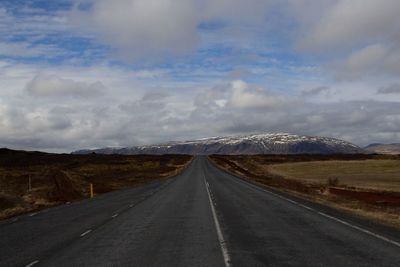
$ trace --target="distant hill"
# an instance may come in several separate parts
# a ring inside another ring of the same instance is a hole
[[[394,143],[392,144],[371,144],[364,148],[367,152],[382,154],[392,154],[390,155],[400,154],[400,143]]]
[[[163,144],[142,146],[138,146],[123,148],[106,148],[91,150],[83,150],[72,152],[75,154],[86,154],[90,153],[107,154],[189,154],[193,155],[226,154],[349,154],[362,153],[365,151],[357,146],[348,142],[334,138],[311,136],[303,136],[284,133],[268,133],[266,134],[256,134],[241,136],[215,137],[195,140],[191,141],[171,142]]]
[[[14,150],[6,148],[0,148],[0,155],[14,155],[19,154],[23,155],[28,154],[49,154],[45,152],[35,151],[30,151],[18,150]]]

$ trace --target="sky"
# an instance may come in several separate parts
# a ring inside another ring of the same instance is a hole
[[[286,132],[296,134],[335,137],[363,146],[372,143],[389,143],[400,142],[400,30],[400,1],[395,0],[106,0],[0,0],[0,147],[55,152],[68,152],[83,148],[121,147],[216,136],[271,132]]]

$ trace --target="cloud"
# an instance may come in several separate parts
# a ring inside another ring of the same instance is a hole
[[[240,24],[258,24],[264,20],[271,1],[253,0],[229,0],[188,0],[184,1],[168,0],[116,0],[112,1],[104,0],[93,1],[89,0],[77,1],[74,9],[71,13],[70,20],[74,21],[78,30],[87,34],[94,34],[98,40],[112,47],[121,61],[137,63],[160,61],[186,55],[195,51],[201,44],[201,29],[205,25],[220,25],[220,27],[211,26],[212,30],[222,31],[227,27],[232,29]],[[237,31],[230,32],[237,35]]]
[[[73,80],[69,79],[64,79],[59,77],[55,75],[46,75],[40,74],[36,76],[27,84],[26,89],[31,95],[38,97],[56,97],[63,96],[82,97],[95,96],[101,93],[107,89],[104,86],[101,82],[90,83],[82,82],[77,82]]]
[[[397,51],[387,46],[380,44],[375,44],[363,48],[352,53],[344,60],[332,64],[332,66],[337,78],[343,80],[354,80],[359,79],[373,75],[379,75],[392,76],[400,74],[400,50]]]
[[[19,58],[27,58],[38,57],[49,58],[61,53],[65,53],[66,51],[53,45],[32,45],[27,42],[0,42],[0,56],[14,57]]]
[[[163,100],[169,96],[168,94],[164,92],[150,91],[151,92],[146,92],[143,96],[141,100],[144,102],[158,102]]]
[[[400,84],[398,83],[394,83],[390,85],[385,87],[380,87],[377,91],[378,94],[400,94]]]
[[[226,104],[234,108],[272,108],[278,106],[282,101],[280,97],[274,96],[259,88],[253,86],[249,86],[248,84],[241,80],[237,80],[230,83],[230,89],[231,95]]]
[[[383,0],[379,1],[371,0],[340,0],[336,1],[325,1],[325,5],[329,7],[314,21],[310,31],[298,43],[299,48],[311,51],[317,50],[321,50],[325,51],[330,49],[347,48],[351,48],[358,45],[364,46],[378,40],[385,40],[390,41],[390,39],[395,38],[394,42],[400,38],[398,28],[400,25],[400,19],[397,12],[400,7],[400,2],[396,0]],[[307,2],[311,4],[312,0]]]
[[[0,4],[0,78],[2,86],[0,92],[0,145],[51,151],[69,151],[88,147],[125,146],[219,135],[271,131],[279,131],[344,138],[362,145],[371,142],[397,142],[400,137],[399,99],[394,97],[400,72],[400,61],[398,1],[346,0],[246,0],[114,0],[73,0],[75,7],[71,12],[68,4],[60,8],[58,2],[49,8],[35,9],[33,0],[23,4],[11,1],[6,5]]]
[[[250,112],[244,109],[238,109],[228,105],[219,107],[215,105],[200,106],[192,113],[191,120],[196,121],[198,127],[212,121],[215,123],[209,123],[211,129],[221,135],[228,134],[243,134],[255,132],[289,132],[299,134],[328,136],[340,138],[353,142],[359,145],[365,145],[379,139],[379,142],[391,142],[396,140],[400,140],[400,115],[398,111],[400,107],[400,103],[383,101],[338,101],[330,103],[313,103],[303,100],[288,98],[281,99],[280,105],[271,108],[267,106],[262,108],[254,109]],[[207,103],[212,103],[211,99],[207,99]],[[215,97],[220,100],[220,95]]]
[[[400,75],[400,34],[398,30],[400,26],[400,19],[396,10],[400,9],[400,2],[395,0],[384,0],[380,1],[370,0],[341,0],[335,1],[325,0],[318,4],[323,6],[317,16],[304,17],[304,14],[308,14],[305,3],[310,4],[314,1],[303,0],[303,5],[294,5],[302,10],[296,12],[302,14],[297,16],[298,23],[295,46],[296,50],[319,57],[325,61],[325,67],[340,80],[360,80],[375,76],[393,77]]]
[[[79,27],[83,27],[86,29],[93,29],[100,40],[118,49],[117,52],[121,59],[129,61],[145,60],[149,58],[153,59],[159,57],[175,56],[184,54],[194,49],[199,41],[199,37],[196,33],[198,19],[196,8],[191,1],[157,0],[118,0],[114,1],[100,0],[92,3],[89,9],[84,10],[77,8],[72,14],[74,20],[78,23]]]
[[[300,134],[329,136],[341,138],[363,145],[374,142],[395,142],[400,139],[400,103],[384,101],[338,101],[330,103],[311,103],[306,99],[272,94],[262,87],[240,80],[195,88],[187,96],[177,91],[166,91],[161,88],[140,92],[136,90],[129,95],[122,95],[123,90],[116,87],[112,94],[118,93],[111,101],[109,97],[99,98],[95,101],[59,101],[63,94],[49,101],[44,97],[33,97],[28,95],[4,98],[0,99],[0,144],[11,148],[32,149],[51,151],[70,151],[76,149],[112,146],[126,146],[156,143],[172,140],[180,140],[219,135],[245,134],[256,132],[288,132]]]
[[[331,88],[326,86],[325,86],[314,87],[316,88],[306,89],[301,92],[302,97],[303,96],[311,96],[318,95],[322,93],[329,93],[331,90]]]

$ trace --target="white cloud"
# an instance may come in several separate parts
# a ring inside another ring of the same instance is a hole
[[[76,22],[77,29],[86,33],[94,33],[100,41],[111,46],[119,59],[126,62],[144,63],[169,59],[195,51],[201,42],[200,35],[198,28],[201,24],[212,22],[220,23],[225,27],[234,27],[241,23],[240,28],[247,24],[262,23],[265,19],[270,3],[276,1],[250,0],[245,1],[241,0],[186,0],[182,1],[172,0],[116,0],[112,1],[104,0],[93,1],[89,0],[82,0],[77,2],[69,20]],[[231,31],[231,34],[237,35],[237,31]]]
[[[240,80],[236,80],[231,83],[231,94],[230,98],[227,103],[229,105],[235,108],[272,108],[277,106],[283,101],[279,97],[271,95],[259,88],[249,86],[248,84]]]
[[[199,41],[196,31],[198,20],[198,16],[196,10],[196,6],[190,1],[160,0],[119,0],[115,1],[102,0],[94,2],[90,10],[84,11],[77,9],[73,13],[73,19],[78,23],[79,27],[83,27],[87,30],[93,29],[99,38],[106,43],[111,45],[117,48],[120,58],[124,60],[145,60],[150,57],[154,58],[180,55],[192,50]]]
[[[69,79],[64,79],[59,77],[55,75],[49,75],[39,74],[32,79],[27,85],[26,88],[29,93],[34,96],[41,97],[54,97],[67,96],[80,97],[95,96],[102,93],[106,89],[102,83],[100,82],[91,83],[79,82]]]
[[[112,93],[113,97],[110,101],[110,94],[101,96],[95,100],[91,98],[84,101],[65,101],[63,86],[61,95],[50,97],[34,97],[21,90],[2,98],[0,102],[0,144],[11,148],[32,149],[51,151],[70,151],[74,149],[156,143],[171,140],[178,140],[228,134],[243,134],[253,132],[286,131],[300,134],[323,135],[344,138],[362,145],[371,142],[392,142],[397,140],[400,130],[399,103],[372,101],[337,101],[330,103],[318,104],[309,102],[305,99],[272,94],[263,88],[240,80],[217,85],[202,85],[201,89],[187,88],[190,92],[186,96],[178,91],[166,90],[162,87],[144,90],[126,89],[116,86]],[[59,83],[59,78],[55,78],[55,84]],[[65,83],[76,85],[76,81]],[[73,80],[79,80],[77,73]],[[131,81],[124,81],[128,87]],[[105,77],[104,72],[98,72]],[[87,86],[93,83],[85,82]]]
[[[348,47],[352,48],[356,45],[366,45],[378,40],[385,40],[390,41],[393,37],[400,38],[398,30],[400,26],[400,19],[397,12],[400,8],[400,2],[396,0],[339,0],[337,1],[325,1],[325,5],[330,7],[322,10],[326,12],[314,21],[310,31],[301,40],[298,45],[301,49],[312,50],[324,50]],[[313,1],[308,1],[308,4],[312,5]]]
[[[330,66],[338,79],[351,80],[360,80],[367,77],[371,77],[377,78],[377,76],[390,77],[390,76],[394,77],[400,74],[400,46],[399,50],[382,44],[375,44],[363,48],[352,53],[347,58],[337,61]]]
[[[296,35],[297,39],[295,46],[298,51],[305,52],[309,55],[316,55],[324,60],[329,71],[334,74],[337,79],[344,80],[360,80],[373,76],[383,76],[392,77],[400,75],[400,31],[400,18],[397,11],[400,7],[400,2],[396,0],[341,0],[333,1],[327,0],[319,2],[320,10],[317,15],[304,16],[310,12],[306,10],[315,1],[302,0],[300,4],[293,5],[301,10],[296,13],[298,26]]]

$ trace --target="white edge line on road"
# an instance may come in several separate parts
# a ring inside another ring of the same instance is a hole
[[[383,236],[370,231],[347,222],[322,212],[318,212],[320,215],[330,219],[338,222],[352,228],[367,234],[375,237],[382,240],[392,244],[396,246],[400,247],[400,243],[390,239]]]
[[[25,267],[30,267],[40,262],[38,261],[40,260],[36,260],[26,265]]]
[[[32,217],[38,214],[40,212],[37,212],[29,214],[29,217]]]
[[[226,242],[224,239],[222,232],[217,216],[211,197],[209,187],[209,185],[205,178],[205,174],[204,176],[204,179],[208,196],[214,221],[216,227],[218,238],[222,252],[225,265],[227,267],[231,266],[230,261],[230,257],[226,246]]]
[[[113,215],[112,214],[112,218],[116,218],[119,214],[117,213]]]
[[[322,212],[320,212],[310,207],[293,200],[292,200],[280,195],[265,189],[249,183],[245,181],[241,180],[239,180],[248,186],[265,192],[275,196],[279,198],[294,204],[298,206],[317,213],[318,214],[324,217],[332,220],[342,224],[359,231],[374,237],[381,240],[389,243],[398,247],[400,247],[400,243],[390,239],[386,237],[363,228],[350,223]]]
[[[83,237],[88,234],[93,230],[90,229],[86,231],[79,236],[82,237]]]

